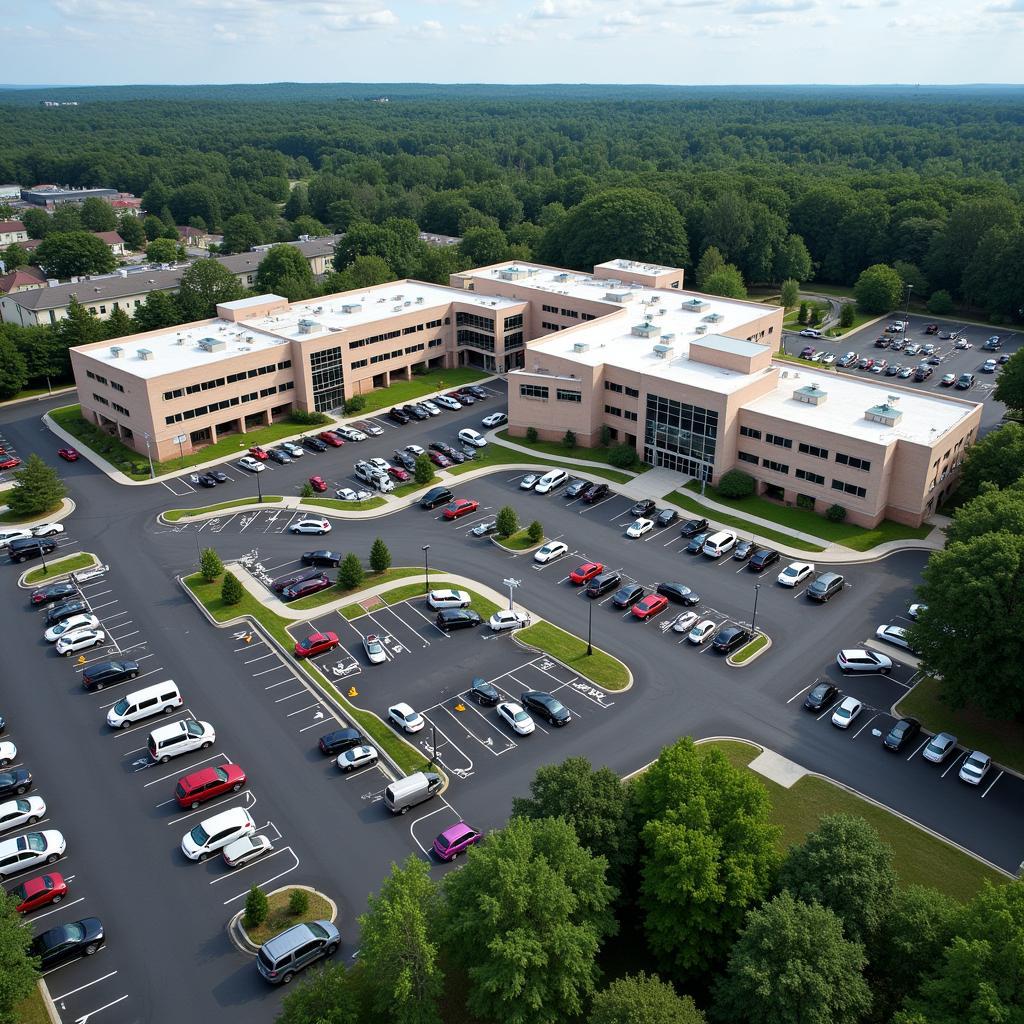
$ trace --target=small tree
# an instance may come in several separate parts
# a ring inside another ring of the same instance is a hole
[[[223,573],[224,567],[222,562],[217,553],[211,546],[202,551],[200,559],[200,572],[205,582],[211,583]]]
[[[600,443],[602,447],[608,447],[611,441],[611,428],[606,424],[601,426],[600,435]]]
[[[840,523],[846,520],[847,514],[846,508],[838,504],[832,504],[825,513],[827,519],[834,523]]]
[[[616,979],[594,997],[587,1024],[633,1024],[641,1021],[645,1024],[704,1024],[705,1018],[689,996],[679,996],[670,983],[663,982],[659,977],[641,972],[637,975],[627,975]]]
[[[422,453],[416,457],[414,469],[414,479],[417,484],[421,485],[425,485],[430,483],[434,477],[434,472],[433,465],[426,453]]]
[[[347,414],[357,414],[363,411],[366,405],[366,400],[364,396],[360,395],[355,395],[345,401],[345,409]]]
[[[226,572],[223,580],[221,592],[221,599],[224,604],[230,606],[238,604],[242,599],[244,592],[241,583],[234,574],[230,572]]]
[[[608,455],[608,460],[611,465],[620,468],[627,468],[633,466],[637,461],[637,455],[636,450],[632,445],[624,444],[620,444],[612,448]]]
[[[794,279],[788,279],[782,283],[780,290],[780,302],[785,309],[789,309],[797,304],[799,297],[799,282]]]
[[[802,301],[799,306],[798,319],[798,323],[805,326],[808,322],[809,308],[807,301]]]
[[[756,485],[754,478],[747,473],[740,470],[736,469],[729,471],[722,476],[718,485],[718,491],[723,497],[736,500],[748,498],[754,494]]]
[[[841,308],[840,319],[840,326],[844,328],[850,328],[854,325],[855,319],[855,309],[853,303],[844,303]]]
[[[30,516],[37,513],[43,513],[53,509],[59,504],[66,494],[66,489],[56,470],[48,465],[36,454],[32,453],[28,457],[24,467],[14,473],[15,487],[7,492],[6,501],[11,511],[20,516]]]
[[[533,444],[538,440],[538,430],[532,426],[527,428],[525,439],[528,443]]]
[[[297,917],[305,915],[308,911],[310,902],[308,893],[305,889],[296,888],[291,893],[289,897],[288,910],[290,915]]]
[[[533,543],[540,543],[544,537],[544,530],[542,525],[539,520],[534,520],[529,526],[527,531],[529,540]]]
[[[247,928],[253,928],[263,923],[267,918],[269,911],[269,903],[267,897],[258,885],[253,884],[246,898],[243,920],[243,926]]]
[[[565,448],[571,450],[575,448],[577,444],[577,438],[575,433],[571,430],[567,430],[562,440],[562,443]]]
[[[498,512],[496,518],[496,525],[499,536],[504,537],[510,536],[518,531],[519,527],[518,515],[513,507],[509,506],[504,506]]]
[[[370,566],[373,572],[378,573],[382,573],[390,567],[392,562],[391,553],[382,538],[377,537],[372,544],[370,555]]]
[[[949,292],[944,289],[933,291],[927,303],[928,311],[934,315],[942,316],[947,315],[953,311],[954,307],[953,301]]]
[[[0,993],[0,1020],[11,1021],[16,1019],[13,1013],[14,1006],[32,992],[38,977],[37,962],[30,958],[29,948],[32,938],[32,930],[26,927],[15,910],[18,901],[0,893]]]
[[[358,556],[352,552],[345,556],[339,568],[337,576],[337,582],[340,587],[347,590],[355,589],[363,582],[365,574],[362,564]]]
[[[311,483],[307,481],[303,483],[303,484],[300,490],[300,498],[313,498],[315,493]]]

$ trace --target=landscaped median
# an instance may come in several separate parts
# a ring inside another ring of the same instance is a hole
[[[537,649],[552,656],[572,670],[601,688],[612,691],[627,689],[632,683],[632,676],[625,664],[595,646],[588,656],[586,641],[546,621],[516,631],[514,637],[518,642]]]
[[[94,554],[87,552],[83,552],[46,562],[46,567],[39,566],[25,573],[20,582],[25,585],[38,585],[66,575],[74,571],[84,569],[99,564],[99,560]]]
[[[319,608],[343,597],[400,579],[423,574],[423,567],[393,567],[378,573],[368,572],[357,588],[343,588],[337,582],[329,588],[291,603],[287,606],[295,611]],[[438,571],[435,575],[444,576],[443,572]],[[419,593],[423,593],[421,583]]]
[[[519,530],[507,537],[499,537],[495,536],[491,538],[494,544],[507,550],[518,553],[523,553],[542,546],[546,542],[543,537],[538,541],[531,539],[529,528]]]
[[[727,659],[729,664],[736,667],[743,667],[764,653],[771,645],[770,638],[765,634],[759,633],[755,637]]]
[[[510,448],[504,445],[492,441],[482,448],[478,448],[476,458],[467,461],[461,465],[456,465],[447,470],[450,475],[457,476],[479,469],[507,465],[520,465],[528,467],[545,466],[564,468],[569,472],[584,477],[600,477],[616,483],[624,483],[631,479],[631,475],[620,471],[595,465],[578,466],[555,458],[545,457],[535,457],[528,453]],[[399,494],[400,488],[394,493]]]
[[[255,498],[243,498],[206,506],[188,509],[175,509],[164,511],[161,517],[167,522],[174,522],[228,509],[252,505],[262,504]],[[275,496],[267,495],[263,497],[262,506],[275,506],[285,499],[281,496]]]
[[[244,921],[245,909],[239,911],[231,918],[230,927],[236,929],[248,952],[255,953],[266,941],[290,927],[304,921],[326,920],[333,923],[337,917],[337,905],[323,894],[308,886],[290,885],[266,894],[266,917],[259,923],[246,927]],[[300,903],[301,909],[293,903],[295,893],[304,893],[306,898]]]
[[[368,511],[386,505],[387,501],[383,497],[375,496],[362,501],[345,501],[328,498],[301,498],[302,507],[312,506],[326,508],[332,511],[348,512],[355,511]]]
[[[503,440],[527,448],[532,452],[558,459],[570,458],[612,466],[611,458],[614,446],[568,448],[563,443],[539,440],[531,441],[523,437],[513,437],[507,428],[496,432],[497,436]],[[623,467],[636,475],[646,472],[654,467],[637,459],[633,464]],[[578,467],[583,470],[588,467]]]

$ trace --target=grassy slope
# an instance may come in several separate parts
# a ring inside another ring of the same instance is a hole
[[[562,466],[568,471],[584,477],[598,477],[623,484],[630,479],[628,475],[617,470],[594,467],[573,466],[560,461],[542,457],[534,457],[491,441],[485,448],[478,450],[478,457],[459,466],[454,466],[448,471],[455,476],[483,467],[518,464],[553,466]]]
[[[393,383],[387,388],[368,393],[364,396],[366,403],[360,415],[367,414],[396,405],[402,405],[421,397],[443,389],[454,389],[490,376],[489,374],[469,368],[454,368],[431,371],[421,376],[415,376],[409,381],[400,380]]]
[[[556,459],[570,457],[611,465],[609,457],[613,447],[577,447],[569,450],[562,443],[539,440],[531,443],[524,437],[512,437],[507,428],[498,432],[498,436],[504,440],[523,446],[541,455],[549,455]],[[646,472],[654,467],[638,461],[628,469],[636,473]]]

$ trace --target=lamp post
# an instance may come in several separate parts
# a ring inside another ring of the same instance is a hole
[[[259,470],[254,474],[256,480],[258,492],[258,499],[259,503],[262,503],[261,473]]]
[[[514,606],[513,595],[516,588],[520,585],[521,581],[511,578],[507,578],[503,580],[504,585],[508,587],[509,591],[509,611],[513,610]]]
[[[756,617],[758,593],[761,585],[755,582],[754,587],[755,593],[752,617],[751,630],[752,634],[756,635]]]
[[[909,305],[911,298],[911,293],[913,288],[913,284],[907,283],[907,292],[905,314],[906,320],[909,324]]]
[[[436,763],[437,758],[436,749],[437,751],[436,740],[436,730],[435,725],[431,724],[432,754],[430,761],[432,765]]]
[[[151,479],[155,479],[155,472],[152,459],[150,442],[152,438],[148,432],[143,433],[147,449],[147,455],[149,462]]]
[[[179,446],[179,452],[182,465],[183,466],[184,457],[183,454],[183,443],[186,438],[186,434],[179,434],[173,439]]]
[[[425,593],[429,593],[429,573],[428,554],[430,546],[429,544],[421,546],[424,554],[425,582]]]
[[[593,651],[592,644],[592,623],[593,601],[589,601],[588,604],[588,625],[587,656],[592,655]]]

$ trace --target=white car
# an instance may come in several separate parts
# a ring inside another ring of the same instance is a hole
[[[830,366],[836,361],[836,355],[832,352],[823,352],[817,357],[816,361],[823,365]]]
[[[79,614],[68,618],[47,629],[44,633],[44,640],[55,644],[62,636],[80,629],[93,629],[99,626],[99,621],[96,616],[89,614]]]
[[[65,532],[65,527],[60,523],[51,523],[40,524],[32,528],[32,535],[36,537],[44,537],[53,536]]]
[[[449,589],[431,590],[427,598],[427,603],[432,609],[439,610],[454,608],[464,608],[469,606],[471,601],[470,595],[466,591]]]
[[[487,416],[482,419],[482,425],[488,429],[492,429],[508,422],[507,414],[503,412],[495,412]]]
[[[335,433],[342,437],[345,441],[358,442],[367,440],[367,434],[360,430],[349,426],[342,426],[335,428]]]
[[[653,529],[654,524],[652,520],[643,518],[639,518],[632,523],[626,530],[626,536],[630,538],[639,538]]]
[[[534,555],[534,561],[541,564],[545,564],[559,557],[568,551],[568,545],[560,541],[550,541],[541,547]]]
[[[297,534],[317,534],[321,535],[331,532],[332,527],[330,522],[327,518],[313,517],[299,520],[289,526],[289,532]]]
[[[15,529],[7,530],[0,532],[0,549],[5,549],[11,541],[21,539],[29,539],[33,536],[31,529],[16,528]]]
[[[251,834],[236,840],[224,847],[222,853],[225,864],[230,868],[238,868],[250,863],[273,849],[272,843],[266,836]]]
[[[222,812],[200,822],[184,835],[181,842],[181,850],[187,858],[193,861],[202,861],[218,850],[222,850],[235,841],[255,832],[255,823],[247,810],[239,806]]]
[[[813,563],[801,562],[792,562],[778,575],[777,580],[779,584],[789,587],[796,587],[815,572],[815,567]]]
[[[261,462],[252,456],[243,456],[238,461],[238,465],[242,468],[255,473],[263,472],[265,468]]]
[[[812,328],[805,328],[799,332],[801,337],[818,338],[822,337],[822,331]]]
[[[959,350],[965,350],[969,349],[973,347],[971,343],[964,338],[959,338],[955,343],[955,348]]]
[[[539,480],[541,475],[536,473],[531,473],[522,477],[519,484],[519,488],[525,490],[530,490],[534,488]]]
[[[487,440],[477,431],[471,428],[464,428],[458,432],[458,438],[463,442],[479,448],[487,445]]]
[[[0,842],[0,878],[6,878],[43,863],[49,864],[58,860],[66,851],[66,841],[61,832],[54,830],[45,830],[41,832],[33,832],[14,838]]]
[[[417,404],[426,409],[431,416],[435,416],[440,414],[441,410],[432,400],[422,400]]]
[[[66,634],[56,641],[56,650],[59,655],[67,655],[96,646],[105,642],[106,634],[100,629],[92,628],[90,629],[82,629]]]
[[[388,717],[391,722],[408,733],[416,733],[424,728],[425,722],[421,715],[412,708],[408,703],[401,702],[388,708]]]
[[[280,447],[284,448],[292,458],[303,457],[306,451],[300,446],[292,442],[285,441],[281,443]]]
[[[371,664],[378,664],[387,661],[387,656],[384,647],[379,638],[376,634],[368,634],[363,637],[363,644],[364,650]]]
[[[498,714],[518,735],[529,735],[535,730],[535,723],[528,713],[518,704],[514,702],[500,702],[496,708]]]
[[[842,729],[846,729],[860,713],[864,707],[860,701],[850,696],[844,698],[837,708],[833,712],[831,719],[832,724],[837,727]]]
[[[908,630],[901,626],[883,624],[876,628],[876,637],[893,645],[908,651],[914,653],[908,637]]]
[[[0,831],[5,831],[9,829],[21,826],[34,824],[46,815],[46,805],[43,799],[37,796],[22,797],[0,804]]]
[[[521,628],[530,625],[530,617],[524,612],[515,610],[505,609],[496,612],[489,618],[490,629],[495,632],[509,629]]]
[[[973,785],[979,785],[990,769],[992,761],[990,756],[976,749],[967,756],[962,764],[958,774],[960,780]]]
[[[389,473],[392,468],[391,464],[386,459],[379,457],[375,457],[368,460],[369,464],[385,474]]]
[[[462,408],[462,404],[458,401],[446,395],[441,395],[436,397],[431,401],[450,410],[459,410]]]
[[[691,611],[687,611],[679,614],[672,624],[672,630],[681,633],[687,633],[691,631],[697,622],[698,616],[696,612]]]
[[[912,620],[917,621],[920,615],[927,610],[927,604],[919,603],[914,603],[909,606],[907,614]]]
[[[350,772],[363,767],[376,764],[379,758],[378,750],[371,745],[359,745],[343,752],[337,757],[336,764],[339,769],[345,772]]]
[[[425,449],[418,445],[414,444],[409,444],[404,447],[405,451],[416,457],[425,453]]]
[[[17,747],[12,741],[0,741],[0,767],[4,767],[16,760],[17,754]]]
[[[568,474],[565,470],[557,469],[545,473],[536,484],[534,489],[537,494],[546,494],[565,483],[568,478]]]
[[[357,491],[350,488],[341,488],[335,491],[335,495],[339,500],[356,502],[368,500],[372,497],[371,492],[363,490]]]
[[[384,430],[376,424],[371,421],[360,421],[357,428],[368,434],[374,436],[383,436]]]
[[[705,619],[700,621],[697,625],[693,627],[688,635],[688,640],[695,645],[700,645],[716,630],[718,624],[714,621],[709,619]]]

